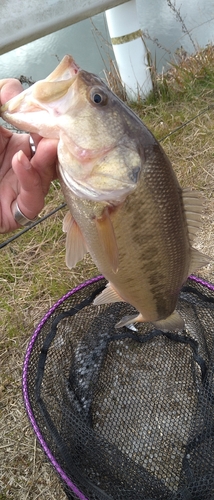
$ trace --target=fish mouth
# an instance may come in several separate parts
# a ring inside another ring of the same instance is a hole
[[[52,132],[55,126],[56,128],[55,138],[59,138],[59,133],[56,126],[54,118],[56,118],[65,111],[65,102],[64,97],[72,87],[80,70],[79,66],[75,62],[71,55],[66,55],[57,67],[46,79],[39,81],[4,104],[0,109],[0,116],[6,121],[27,132],[36,132],[45,137],[49,137],[51,128]]]

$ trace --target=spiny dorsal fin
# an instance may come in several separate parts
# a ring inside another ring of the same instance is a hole
[[[87,252],[87,248],[83,236],[79,227],[69,211],[65,216],[63,222],[63,231],[67,233],[66,236],[66,264],[68,267],[70,269],[76,266],[77,262],[83,259],[84,256]]]
[[[184,188],[183,191],[183,199],[184,207],[186,214],[186,218],[188,227],[189,237],[190,243],[192,244],[197,234],[201,227],[202,223],[203,200],[202,194],[196,191],[193,191],[189,188]]]
[[[196,191],[192,191],[192,190],[188,188],[183,190],[183,199],[187,222],[190,242],[192,244],[201,227],[202,223],[202,219],[203,203],[204,199],[202,194]],[[206,265],[211,261],[210,257],[202,253],[194,248],[191,248],[191,258],[189,270],[189,274]]]
[[[117,292],[117,291],[113,289],[111,284],[109,282],[106,287],[95,299],[93,303],[95,304],[93,305],[98,305],[111,303],[120,302],[124,302],[124,301]]]
[[[96,218],[96,226],[101,245],[106,256],[109,261],[111,268],[114,273],[117,273],[118,269],[119,261],[119,257],[117,243],[113,226],[107,207],[103,211],[102,217]]]

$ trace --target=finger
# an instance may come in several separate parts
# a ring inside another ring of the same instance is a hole
[[[29,140],[29,134],[24,134],[12,133],[6,129],[3,128],[0,132],[0,163],[1,167],[0,170],[0,182],[6,174],[9,169],[11,168],[13,156],[21,149],[30,160],[32,155]]]
[[[23,91],[23,88],[19,80],[10,78],[12,79],[6,79],[0,80],[0,87],[1,103],[3,104],[5,103],[13,97]]]
[[[44,196],[41,179],[40,175],[38,173],[32,166],[26,155],[20,150],[14,157],[12,161],[12,165],[15,173],[19,182],[20,188],[19,193],[17,197],[17,201],[20,209],[25,216],[30,219],[34,219],[42,209],[44,205]]]
[[[12,135],[12,131],[1,126],[0,127],[0,140],[1,138],[3,143],[4,141],[4,149],[6,144],[7,146],[8,141]]]
[[[12,136],[12,132],[2,127],[0,127],[0,184],[5,174],[9,169],[11,164],[10,162],[4,161],[6,156],[5,152],[7,148],[7,146]]]
[[[5,150],[7,146],[8,142],[10,139],[12,135],[12,133],[10,130],[3,128],[5,127],[0,126],[0,165],[2,165],[3,160],[5,156]]]
[[[12,201],[13,203],[15,193],[13,189],[10,185],[6,184],[1,191],[0,197],[1,201],[0,206],[0,234],[6,233],[10,231],[12,231],[18,228],[19,226],[15,220],[11,209],[12,207]]]
[[[57,147],[58,141],[56,140],[42,139],[38,144],[35,154],[31,160],[31,164],[38,173],[41,179],[42,186],[44,194],[46,195],[48,191],[51,181],[57,177],[56,171],[57,155]]]

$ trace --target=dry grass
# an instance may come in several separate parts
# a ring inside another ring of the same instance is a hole
[[[55,475],[38,446],[31,430],[23,407],[21,389],[21,376],[23,359],[27,344],[35,326],[52,304],[69,289],[93,275],[98,274],[89,256],[71,272],[66,268],[64,259],[65,253],[64,249],[65,237],[61,230],[64,209],[17,240],[1,250],[1,264],[0,283],[2,295],[0,309],[0,361],[1,365],[0,384],[0,417],[1,421],[0,464],[0,500],[32,500],[41,499],[62,500],[66,498]],[[210,109],[187,126],[164,140],[162,144],[172,163],[182,186],[191,186],[203,192],[206,200],[203,227],[196,246],[214,258],[214,246],[213,242],[214,228],[214,143],[213,139],[214,111]],[[205,83],[201,82],[205,75],[213,73],[214,62],[211,57],[214,51],[210,51],[206,66],[210,68],[205,71],[205,55],[197,58],[204,69],[199,74],[199,82],[194,75],[195,84],[190,91],[193,68],[196,64],[195,60],[184,64],[181,69],[175,66],[166,78],[165,87],[167,91],[163,96],[159,90],[159,95],[147,102],[132,106],[159,140],[203,109],[213,104],[213,92],[207,78]],[[62,196],[56,184],[53,184],[48,197],[44,213],[48,212],[55,206],[60,205]],[[214,283],[214,262],[198,273]],[[182,85],[181,73],[185,75]],[[7,238],[2,236],[0,242]]]

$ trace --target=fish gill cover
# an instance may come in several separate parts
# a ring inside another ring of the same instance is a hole
[[[106,285],[106,280],[100,276],[84,283],[60,299],[46,314],[35,331],[29,344],[25,359],[23,374],[23,395],[29,418],[41,445],[62,481],[67,497],[71,500],[214,500],[214,422],[213,401],[214,347],[213,335],[214,313],[214,286],[192,276],[181,290],[178,303],[178,311],[185,317],[186,329],[177,333],[160,331],[151,324],[139,323],[137,333],[124,328],[120,332],[115,327],[115,319],[133,312],[132,306],[124,303],[104,304],[95,308],[93,301]]]

